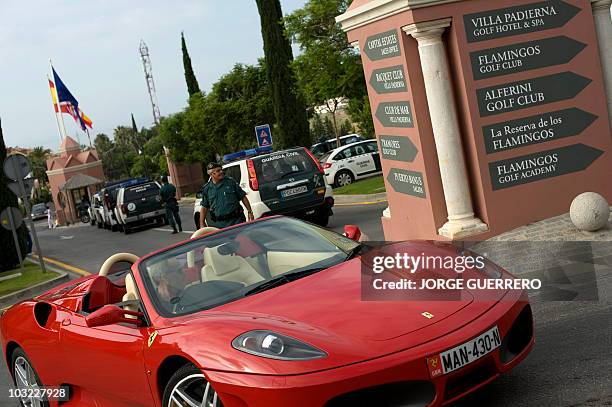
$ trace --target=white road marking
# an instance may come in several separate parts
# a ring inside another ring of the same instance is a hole
[[[154,229],[152,230],[167,232],[172,232],[172,229],[152,228]],[[190,234],[192,234],[196,231],[184,230],[180,233]]]

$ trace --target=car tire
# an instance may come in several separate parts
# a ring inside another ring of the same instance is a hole
[[[334,186],[336,187],[340,187],[348,185],[353,183],[355,178],[351,172],[347,170],[342,170],[337,173],[336,174],[334,178]]]
[[[200,229],[200,215],[199,213],[195,213],[194,216],[194,222],[196,230]]]
[[[28,388],[35,384],[40,388],[42,388],[43,384],[40,379],[30,360],[25,353],[22,348],[16,348],[11,355],[11,363],[10,367],[13,380],[16,388]],[[45,397],[40,404],[44,407],[49,407],[49,403]],[[22,406],[27,406],[21,399],[19,404]],[[26,387],[26,380],[31,385]],[[23,373],[16,374],[18,370]],[[33,379],[36,383],[30,383]],[[18,377],[22,377],[21,381]],[[29,369],[29,373],[24,373],[28,371]],[[16,382],[19,380],[19,384]]]
[[[315,219],[314,219],[316,224],[323,227],[327,227],[329,223],[330,214],[325,211],[322,211],[315,214]]]
[[[223,403],[214,389],[201,370],[190,364],[186,364],[174,373],[164,388],[162,407],[171,407],[177,404],[170,401],[174,398],[185,402],[189,405],[203,405],[215,407],[222,407]],[[203,396],[206,395],[207,400],[204,403]],[[190,400],[185,400],[186,396]]]

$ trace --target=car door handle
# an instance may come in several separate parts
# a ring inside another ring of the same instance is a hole
[[[64,326],[68,326],[71,325],[71,321],[70,318],[66,318],[64,319],[63,319],[61,323],[63,327]]]

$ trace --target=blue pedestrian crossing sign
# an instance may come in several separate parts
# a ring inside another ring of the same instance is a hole
[[[270,125],[266,123],[265,125],[255,126],[255,130],[258,146],[261,147],[272,146],[272,139]]]

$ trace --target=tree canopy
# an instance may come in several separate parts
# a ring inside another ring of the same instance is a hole
[[[291,67],[293,56],[290,42],[285,33],[282,10],[279,0],[256,0],[261,22],[261,29],[264,47],[265,62],[268,79],[271,90],[272,101],[277,125],[277,135],[275,143],[283,147],[309,144],[310,138],[306,107]]]

